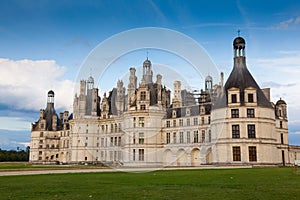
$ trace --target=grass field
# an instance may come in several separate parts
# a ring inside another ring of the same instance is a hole
[[[296,172],[292,172],[291,168],[266,168],[264,169],[228,169],[178,170],[156,171],[145,173],[107,172],[99,173],[61,174],[22,176],[0,177],[0,199],[62,199],[66,200],[71,199],[244,199],[290,199],[300,199],[300,174]]]

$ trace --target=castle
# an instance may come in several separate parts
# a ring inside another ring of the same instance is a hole
[[[154,83],[151,61],[147,58],[144,62],[142,78],[138,84],[135,68],[130,68],[129,83],[126,90],[122,81],[117,81],[117,87],[112,89],[108,94],[104,93],[102,101],[98,93],[99,89],[94,87],[94,81],[93,77],[80,81],[80,90],[79,95],[75,94],[72,114],[66,111],[58,116],[54,108],[54,92],[49,90],[46,110],[41,108],[39,120],[32,124],[30,151],[30,163],[65,163],[69,164],[88,163],[101,163],[107,165],[134,166],[132,167],[173,166],[227,165],[289,165],[300,159],[300,147],[288,145],[288,136],[287,103],[281,99],[274,104],[270,99],[270,89],[261,89],[254,79],[246,66],[245,45],[245,40],[239,36],[233,40],[234,58],[233,69],[225,84],[223,84],[223,73],[221,73],[221,82],[215,85],[211,76],[205,77],[205,87],[196,98],[193,93],[182,89],[180,80],[175,80],[171,102],[171,91],[163,86],[162,75],[158,74]]]

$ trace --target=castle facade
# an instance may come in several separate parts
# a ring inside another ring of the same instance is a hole
[[[39,120],[32,124],[30,151],[30,162],[37,163],[66,163],[70,164],[87,163],[101,163],[106,165],[142,167],[185,166],[218,165],[290,165],[300,158],[300,147],[288,145],[288,132],[287,105],[284,100],[280,99],[274,103],[270,101],[270,89],[261,89],[249,71],[246,65],[245,46],[246,42],[242,37],[238,37],[233,40],[234,58],[233,69],[225,84],[223,84],[223,73],[221,73],[221,82],[215,85],[211,76],[205,77],[205,87],[197,95],[181,88],[181,83],[178,79],[174,81],[173,95],[163,84],[162,75],[158,74],[154,82],[151,61],[147,58],[143,64],[143,73],[140,81],[137,80],[135,67],[129,69],[129,82],[126,90],[122,81],[117,81],[117,87],[112,89],[108,94],[104,93],[102,100],[98,94],[99,89],[94,87],[94,81],[93,77],[80,81],[80,88],[79,95],[75,95],[73,105],[73,112],[70,116],[68,110],[58,115],[54,108],[54,92],[49,90],[46,110],[41,108]]]

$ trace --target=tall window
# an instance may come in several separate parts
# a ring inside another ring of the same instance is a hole
[[[281,120],[280,123],[280,128],[283,128],[283,125]]]
[[[176,127],[176,120],[173,120],[173,127]]]
[[[139,117],[139,127],[144,127],[145,124],[144,117]]]
[[[179,126],[183,126],[183,119],[179,119]]]
[[[194,125],[198,125],[198,118],[194,118],[193,121],[194,119]]]
[[[233,149],[233,161],[241,161],[241,151],[239,146],[234,146]]]
[[[136,151],[137,150],[133,149],[133,161],[135,161],[135,157]]]
[[[118,146],[121,146],[121,137],[118,137]]]
[[[231,117],[234,118],[239,118],[239,109],[231,109]]]
[[[166,121],[166,127],[170,127],[170,121]]]
[[[190,126],[190,119],[188,117],[187,122],[187,126]]]
[[[166,133],[166,143],[169,144],[170,144],[170,133]]]
[[[144,161],[144,149],[139,149],[139,161]]]
[[[205,120],[204,121],[204,117],[201,117],[201,123],[204,124]]]
[[[198,131],[194,131],[194,143],[198,143],[199,139],[198,141]]]
[[[208,142],[211,142],[211,130],[209,130]]]
[[[133,135],[133,144],[136,144],[136,137],[134,132]]]
[[[232,94],[231,97],[231,102],[233,103],[237,103],[237,95],[236,94]]]
[[[209,115],[208,117],[208,124],[212,123],[211,122],[211,119]]]
[[[136,119],[137,118],[133,117],[133,128],[137,127],[136,126]]]
[[[254,162],[252,161],[257,161],[257,155],[256,146],[249,146],[249,161],[252,162],[250,161]]]
[[[113,142],[114,138],[112,136],[110,139],[110,146],[113,146]]]
[[[104,138],[101,138],[101,147],[104,147]]]
[[[147,92],[143,91],[141,93],[141,101],[145,101],[146,99],[146,93]]]
[[[205,141],[205,130],[202,130],[201,138],[201,142],[204,143]]]
[[[187,143],[190,143],[190,131],[187,131]]]
[[[179,143],[183,143],[184,141],[183,132],[180,132],[180,134]]]
[[[240,132],[239,125],[232,125],[232,138],[240,138]]]
[[[144,133],[139,133],[139,144],[144,144]]]
[[[250,103],[254,102],[253,94],[251,93],[249,94],[248,95],[248,102]]]
[[[255,116],[254,109],[250,108],[252,109],[248,108],[247,111],[247,117],[250,118],[254,118]]]
[[[255,129],[255,125],[254,124],[250,124],[247,126],[248,130],[248,138],[256,138]]]
[[[173,143],[176,144],[176,132],[174,132],[173,135]]]
[[[284,140],[282,132],[281,135],[281,144],[284,144]]]

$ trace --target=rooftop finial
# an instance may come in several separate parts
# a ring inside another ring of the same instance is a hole
[[[148,61],[149,52],[147,50],[147,59]]]
[[[239,37],[240,37],[240,34],[241,30],[240,32],[239,28],[237,32]]]

